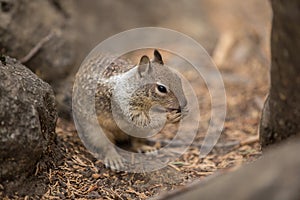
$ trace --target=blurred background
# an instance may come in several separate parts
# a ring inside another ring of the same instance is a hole
[[[267,64],[269,60],[269,38],[270,32],[271,10],[270,6],[267,0],[253,0],[242,2],[235,0],[224,1],[210,0],[197,0],[185,1],[181,0],[174,2],[167,0],[159,1],[155,0],[150,2],[134,0],[124,1],[112,1],[105,0],[101,1],[89,2],[78,1],[71,10],[64,11],[75,17],[71,18],[79,38],[81,48],[87,48],[83,51],[88,51],[101,41],[119,32],[134,28],[152,26],[170,28],[188,35],[200,43],[207,50],[210,55],[214,56],[217,65],[224,65],[233,62],[239,64],[247,62],[250,57],[257,56]],[[61,7],[72,8],[67,5]]]
[[[91,1],[69,0],[65,1],[59,0],[35,1],[24,0],[20,1],[8,0],[1,0],[1,8],[0,43],[1,51],[19,59],[24,58],[36,44],[53,32],[51,39],[30,59],[26,59],[26,64],[35,70],[39,69],[41,75],[51,82],[58,77],[62,77],[70,72],[69,68],[76,68],[88,52],[101,41],[119,32],[139,27],[155,26],[169,28],[187,34],[203,45],[210,55],[213,55],[218,65],[224,65],[229,62],[240,63],[246,62],[252,56],[258,56],[267,63],[269,59],[269,44],[271,9],[267,0],[251,0],[244,2],[236,0],[221,1],[213,0],[194,0],[186,1],[180,0],[175,2],[168,0],[141,1],[137,0],[117,1],[102,0],[98,1]],[[43,57],[43,52],[47,53],[47,70],[36,65],[39,57]],[[51,71],[54,67],[59,68],[53,77]]]

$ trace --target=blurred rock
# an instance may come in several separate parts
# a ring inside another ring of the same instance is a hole
[[[56,136],[55,129],[57,114],[55,107],[55,99],[51,87],[40,79],[27,68],[14,59],[5,56],[1,56],[0,67],[0,148],[0,182],[4,185],[4,189],[9,192],[30,187],[29,177],[35,173],[39,173],[42,170],[47,168],[55,163],[59,157],[59,153],[55,150],[56,146]],[[28,181],[24,183],[29,187],[22,187],[18,188],[23,181]]]
[[[296,200],[300,199],[300,157],[298,153],[300,150],[300,138],[298,137],[270,150],[259,160],[253,163],[243,167],[239,170],[198,183],[189,188],[187,187],[181,190],[172,193],[168,195],[163,195],[156,199],[162,199],[166,200],[170,199],[174,200],[179,199],[204,199],[209,200],[213,199],[248,200],[252,199],[261,200],[269,199],[280,200]]]
[[[72,45],[74,40],[70,24],[68,18],[69,17],[68,12],[65,8],[61,6],[60,1],[56,0],[43,1],[33,0],[22,0],[18,1],[14,0],[0,0],[0,21],[0,50],[7,55],[17,58],[28,66],[31,70],[35,72],[44,80],[50,83],[66,77],[70,70],[74,65],[76,56],[75,55],[75,51]]]

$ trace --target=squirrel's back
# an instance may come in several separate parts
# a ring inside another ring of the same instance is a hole
[[[110,55],[106,54],[97,54],[93,55],[85,60],[76,75],[76,80],[77,84],[74,84],[73,92],[75,90],[77,95],[76,100],[77,101],[72,104],[76,106],[76,110],[80,112],[80,114],[88,118],[90,113],[92,113],[85,105],[93,101],[86,97],[95,97],[95,105],[96,113],[105,111],[109,113],[111,109],[110,104],[110,100],[112,93],[112,88],[106,80],[113,76],[118,75],[124,73],[135,66],[128,60],[122,59],[115,56]]]

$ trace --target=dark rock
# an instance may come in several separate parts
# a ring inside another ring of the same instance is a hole
[[[271,3],[273,10],[273,22],[271,40],[272,66],[271,67],[271,85],[269,95],[264,106],[260,128],[260,140],[263,150],[273,144],[278,143],[292,136],[300,133],[300,95],[299,91],[300,79],[300,57],[298,53],[300,46],[300,39],[299,41],[300,29],[299,25],[300,17],[300,0],[291,0],[288,4],[284,1],[280,0],[272,0]]]
[[[31,175],[54,164],[58,156],[55,143],[56,139],[55,127],[57,118],[57,113],[55,107],[55,99],[51,87],[40,79],[27,68],[14,59],[5,56],[5,64],[0,62],[0,142],[0,182],[4,183],[4,188],[11,191],[16,190],[19,185]],[[5,183],[9,185],[9,189],[5,187]],[[14,181],[14,184],[8,184],[10,181]],[[26,185],[31,185],[27,181]]]

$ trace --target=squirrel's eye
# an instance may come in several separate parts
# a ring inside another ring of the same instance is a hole
[[[161,85],[157,85],[157,88],[159,92],[163,93],[167,93],[167,90],[165,86]]]

